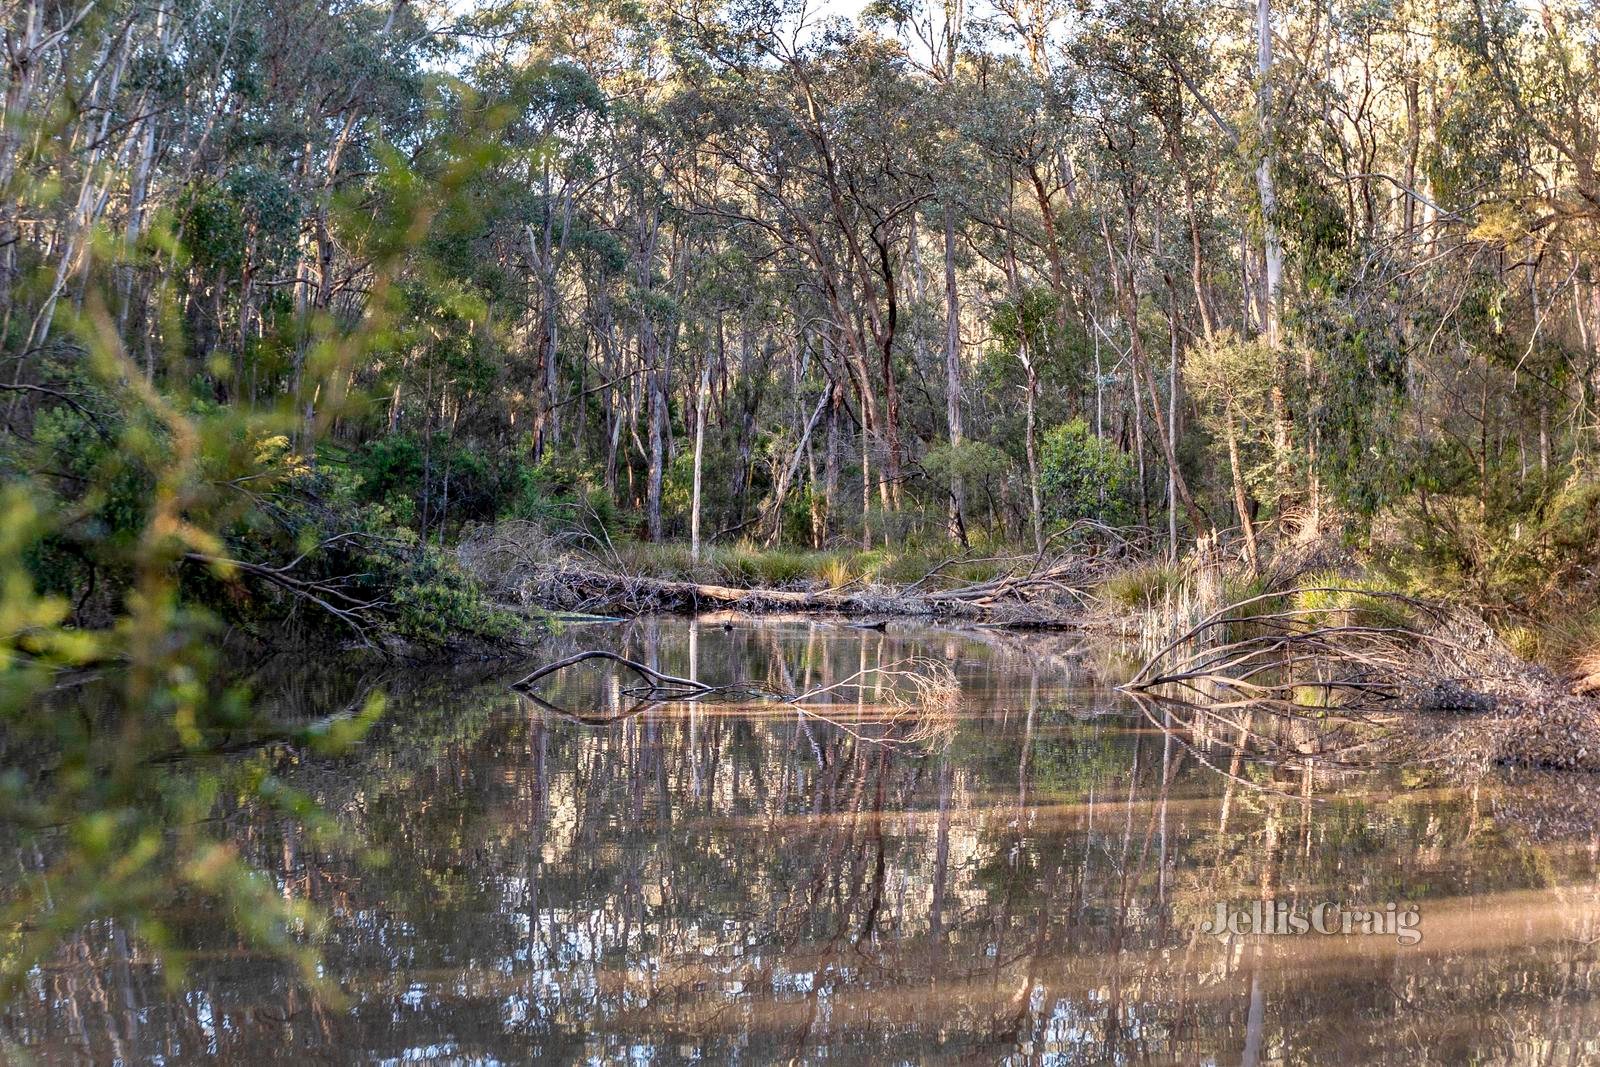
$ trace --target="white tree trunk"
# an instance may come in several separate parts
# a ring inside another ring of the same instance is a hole
[[[962,384],[960,357],[960,307],[955,260],[955,239],[954,212],[948,203],[944,209],[944,261],[946,296],[946,329],[945,358],[947,381],[947,418],[952,467],[951,476],[951,511],[950,536],[964,538],[964,489],[959,471],[959,452],[963,439],[961,402]]]
[[[696,398],[696,417],[693,464],[691,516],[691,559],[697,562],[700,558],[701,542],[702,464],[706,417],[706,400],[709,387],[710,368],[708,363],[701,371]]]

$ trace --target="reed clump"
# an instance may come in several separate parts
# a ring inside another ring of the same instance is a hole
[[[1228,604],[1159,646],[1126,686],[1129,691],[1186,706],[1192,715],[1248,714],[1250,725],[1238,727],[1257,748],[1297,763],[1346,766],[1433,761],[1476,774],[1496,764],[1584,771],[1600,770],[1600,702],[1567,685],[1553,672],[1522,659],[1474,612],[1325,572],[1313,572],[1302,577],[1303,584]],[[1262,743],[1263,737],[1292,737],[1289,745]]]

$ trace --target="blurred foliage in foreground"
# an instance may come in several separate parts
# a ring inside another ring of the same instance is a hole
[[[315,444],[329,421],[360,401],[345,389],[358,365],[384,350],[409,297],[391,282],[401,261],[415,266],[419,239],[486,154],[482,135],[458,140],[420,169],[389,156],[379,184],[384,196],[333,213],[342,239],[366,248],[373,264],[363,311],[355,316],[318,315],[295,322],[286,336],[261,340],[295,349],[299,388],[270,407],[216,397],[149,372],[125,352],[114,320],[115,286],[86,285],[80,305],[55,309],[59,348],[72,350],[75,361],[37,388],[45,401],[0,453],[7,481],[0,507],[0,833],[28,861],[0,893],[0,997],[8,994],[61,940],[95,918],[116,917],[165,960],[170,981],[181,980],[183,960],[165,916],[194,894],[218,900],[251,946],[297,961],[305,981],[319,992],[314,949],[318,919],[241,860],[218,808],[248,806],[297,820],[321,844],[357,849],[311,801],[275,776],[273,743],[289,742],[295,751],[331,754],[358,740],[382,712],[376,694],[325,720],[291,728],[263,721],[251,692],[228,679],[240,637],[252,649],[287,640],[426,652],[463,642],[503,642],[517,636],[513,621],[490,606],[444,555],[365,496],[346,469],[317,462]],[[126,256],[153,255],[181,263],[190,253],[163,222],[136,248],[95,234],[99,281],[112,281]],[[179,318],[168,300],[170,343],[180,344]]]

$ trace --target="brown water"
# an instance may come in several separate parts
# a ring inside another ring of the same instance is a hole
[[[377,1062],[678,1061],[1351,1063],[1600,1062],[1596,799],[1586,780],[1494,781],[1464,790],[1413,772],[1340,778],[1235,759],[1225,747],[1196,748],[1095,680],[1094,662],[1067,639],[892,627],[886,635],[821,621],[667,622],[575,628],[550,653],[598,645],[710,682],[756,681],[792,692],[837,685],[799,709],[775,702],[632,705],[633,676],[591,664],[553,680],[545,707],[505,688],[528,668],[381,678],[391,712],[360,752],[335,762],[283,757],[281,770],[387,858],[379,865],[318,844],[291,822],[250,809],[229,813],[242,849],[291,896],[311,901],[330,917],[321,952],[343,1004],[316,1003],[282,963],[248,952],[202,904],[175,904],[173,936],[199,952],[178,990],[126,931],[102,921],[74,940],[0,1018],[12,1053],[54,1062]],[[1420,943],[1389,935],[1211,936],[1200,929],[1218,906],[1266,899],[1296,906],[1416,904]],[[279,693],[287,711],[324,712],[349,695],[298,682]],[[904,676],[921,658],[955,670],[958,694],[917,692]],[[610,726],[576,720],[624,713]]]

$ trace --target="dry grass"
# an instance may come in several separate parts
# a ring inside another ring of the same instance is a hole
[[[1600,641],[1572,660],[1572,674],[1574,691],[1583,694],[1600,693]]]
[[[1535,636],[1529,643],[1534,646],[1534,656],[1571,682],[1575,691],[1582,693],[1600,692],[1600,609],[1592,609],[1587,612],[1564,615],[1532,630]]]

